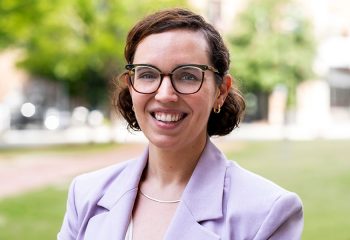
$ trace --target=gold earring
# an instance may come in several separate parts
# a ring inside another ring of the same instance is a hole
[[[218,107],[213,109],[214,113],[218,114],[219,112],[220,114],[221,109],[221,105],[219,104],[218,103]]]

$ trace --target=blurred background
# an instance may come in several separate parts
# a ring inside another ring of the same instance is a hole
[[[347,15],[350,3],[344,0],[327,1],[279,0],[247,1],[204,0],[132,1],[63,0],[55,2],[42,0],[32,1],[17,1],[3,0],[1,4],[0,37],[0,68],[1,72],[0,87],[0,146],[96,141],[103,142],[128,140],[128,133],[114,113],[111,101],[116,76],[122,71],[124,65],[123,48],[127,31],[140,17],[155,10],[171,6],[186,6],[202,14],[222,32],[231,51],[232,67],[231,71],[246,98],[248,107],[243,128],[232,137],[267,138],[290,138],[303,139],[326,138],[350,138],[350,21]],[[269,134],[253,129],[262,125],[269,129]]]
[[[189,8],[201,14],[221,32],[231,53],[231,74],[247,100],[247,110],[245,118],[239,129],[222,138],[213,139],[227,154],[244,166],[299,194],[305,204],[305,224],[304,239],[350,239],[350,190],[350,163],[349,159],[350,135],[350,20],[349,16],[350,2],[345,0],[110,0],[1,0],[0,5],[0,239],[54,239],[62,220],[68,183],[75,175],[136,156],[141,152],[147,142],[141,133],[128,132],[125,123],[113,110],[113,93],[117,75],[121,73],[125,64],[123,54],[126,35],[131,26],[143,16],[159,9],[177,6]]]

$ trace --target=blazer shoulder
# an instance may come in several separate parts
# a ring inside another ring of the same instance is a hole
[[[91,182],[93,183],[97,183],[105,181],[112,177],[113,178],[114,178],[124,170],[131,162],[135,161],[135,159],[131,159],[126,161],[118,163],[96,170],[78,175],[74,180],[78,182],[82,182],[87,183]]]
[[[87,199],[91,200],[94,198],[99,199],[109,187],[109,185],[116,181],[123,171],[132,163],[137,159],[132,159],[124,162],[118,163],[101,169],[86,173],[80,175],[74,178],[72,182],[70,187],[72,192],[74,187],[74,192],[75,198],[80,200]]]
[[[264,196],[275,196],[277,197],[283,194],[288,192],[287,190],[273,182],[265,178],[242,167],[234,161],[228,161],[228,165],[226,175],[226,184],[229,184],[235,194],[236,190],[245,196],[250,194]]]
[[[243,232],[252,234],[251,237],[263,230],[265,233],[269,231],[276,230],[285,220],[294,214],[298,217],[298,226],[302,221],[302,203],[298,195],[285,189],[271,181],[263,177],[241,167],[235,161],[229,161],[227,169],[224,192],[226,196],[226,209],[227,217],[232,221],[231,224],[235,225],[239,225]],[[260,239],[264,238],[256,238]]]
[[[261,213],[261,215],[266,215],[274,205],[277,202],[282,200],[289,199],[288,202],[301,208],[302,204],[300,198],[294,193],[287,190],[273,182],[240,166],[235,161],[229,161],[226,175],[225,184],[226,193],[228,201],[233,203],[232,206],[237,206],[238,210],[246,213],[249,212]]]

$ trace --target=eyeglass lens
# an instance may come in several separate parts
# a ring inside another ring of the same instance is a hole
[[[136,66],[133,70],[134,73],[131,77],[131,81],[133,86],[136,91],[143,93],[152,93],[156,91],[160,87],[162,79],[164,75],[169,75],[172,81],[173,86],[177,92],[182,93],[189,94],[197,92],[201,87],[204,75],[204,71],[198,67],[190,66],[186,66],[178,68],[169,74],[163,74],[156,69],[152,67],[148,66]]]

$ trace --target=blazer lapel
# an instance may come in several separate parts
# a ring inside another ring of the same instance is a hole
[[[181,239],[185,240],[190,239],[212,240],[216,239],[220,239],[219,235],[201,224],[207,221],[221,218],[223,215],[223,193],[226,170],[226,159],[221,152],[211,142],[208,137],[206,146],[190,179],[183,193],[180,203],[173,220],[166,234],[166,240]]]
[[[95,239],[104,240],[110,240],[112,239],[117,240],[124,239],[130,219],[135,198],[137,190],[133,189],[120,198],[117,204],[109,210],[97,215],[90,219],[86,234],[84,240],[97,240]]]
[[[107,240],[113,239],[117,240],[124,239],[130,221],[135,200],[137,195],[139,182],[144,168],[147,162],[148,156],[148,151],[147,149],[140,158],[130,163],[122,173],[112,183],[98,203],[98,206],[102,207],[101,213],[90,219],[85,236],[84,240],[95,240],[97,239],[102,240],[109,239]]]
[[[196,239],[205,240],[218,240],[221,238],[217,234],[207,229],[198,223],[185,203],[181,203],[178,208],[175,216],[168,230],[164,239],[169,240],[192,240]]]

